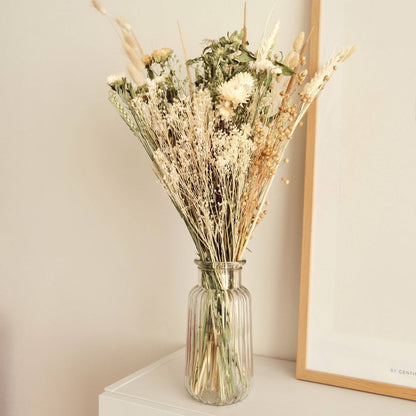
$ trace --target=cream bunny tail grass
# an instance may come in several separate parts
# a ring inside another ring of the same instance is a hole
[[[92,0],[91,2],[94,8],[99,12],[104,15],[108,14],[107,13],[107,12],[103,5],[97,0]]]

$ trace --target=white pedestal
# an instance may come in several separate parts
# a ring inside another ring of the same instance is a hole
[[[99,398],[99,416],[166,416],[170,415],[199,416],[227,415],[232,416],[267,416],[271,415],[292,416],[416,416],[416,403],[414,402],[297,380],[295,378],[295,363],[287,361],[258,356],[254,357],[254,385],[248,397],[242,402],[229,406],[220,407],[205,405],[196,401],[189,396],[184,387],[184,369],[185,353],[182,349],[127,377],[109,386]]]

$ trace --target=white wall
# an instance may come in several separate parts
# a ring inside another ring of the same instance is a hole
[[[87,1],[45,1],[4,2],[0,16],[0,45],[2,53],[0,100],[1,141],[0,160],[0,189],[2,200],[0,207],[0,415],[5,416],[91,416],[97,414],[97,396],[106,385],[182,346],[185,341],[187,293],[196,282],[195,253],[184,227],[160,186],[156,183],[144,153],[107,100],[106,75],[123,70],[125,61],[117,38],[108,21],[92,9]],[[300,129],[289,151],[290,164],[282,168],[282,175],[292,179],[289,187],[277,182],[271,192],[270,213],[255,234],[243,279],[253,295],[254,346],[257,354],[295,359],[303,181],[304,130]],[[190,56],[199,55],[201,39],[216,37],[241,26],[243,1],[154,1],[108,0],[105,5],[114,12],[129,17],[146,52],[162,46],[172,46],[181,57],[175,19],[180,20]],[[280,48],[286,50],[300,30],[309,28],[309,0],[284,0],[277,3],[273,16],[281,19]],[[248,34],[254,48],[257,44],[273,1],[248,2]]]

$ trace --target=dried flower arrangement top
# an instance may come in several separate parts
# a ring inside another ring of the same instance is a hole
[[[157,49],[150,54],[144,53],[131,27],[124,19],[114,18],[122,34],[124,49],[129,60],[127,73],[108,77],[110,100],[126,123],[143,145],[152,163],[154,171],[186,225],[196,247],[200,260],[212,262],[233,262],[241,259],[256,226],[267,213],[266,198],[280,162],[287,163],[283,153],[310,105],[328,81],[340,63],[346,60],[354,51],[354,47],[347,47],[336,54],[307,82],[308,73],[305,55],[309,40],[302,31],[294,42],[292,50],[285,55],[273,52],[280,23],[275,25],[269,34],[264,34],[257,52],[250,51],[245,20],[243,30],[233,32],[216,40],[207,40],[201,55],[188,60],[181,33],[186,63],[187,77],[181,78],[178,74],[176,57],[170,48]],[[97,0],[93,0],[94,7],[103,14],[108,13]]]

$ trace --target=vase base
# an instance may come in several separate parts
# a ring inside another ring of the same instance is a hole
[[[238,393],[231,397],[227,397],[225,398],[220,396],[217,391],[207,390],[199,393],[198,395],[191,391],[188,385],[185,385],[187,391],[191,397],[198,401],[208,405],[217,406],[225,406],[234,404],[243,400],[248,396],[249,390],[250,389],[246,389]]]

